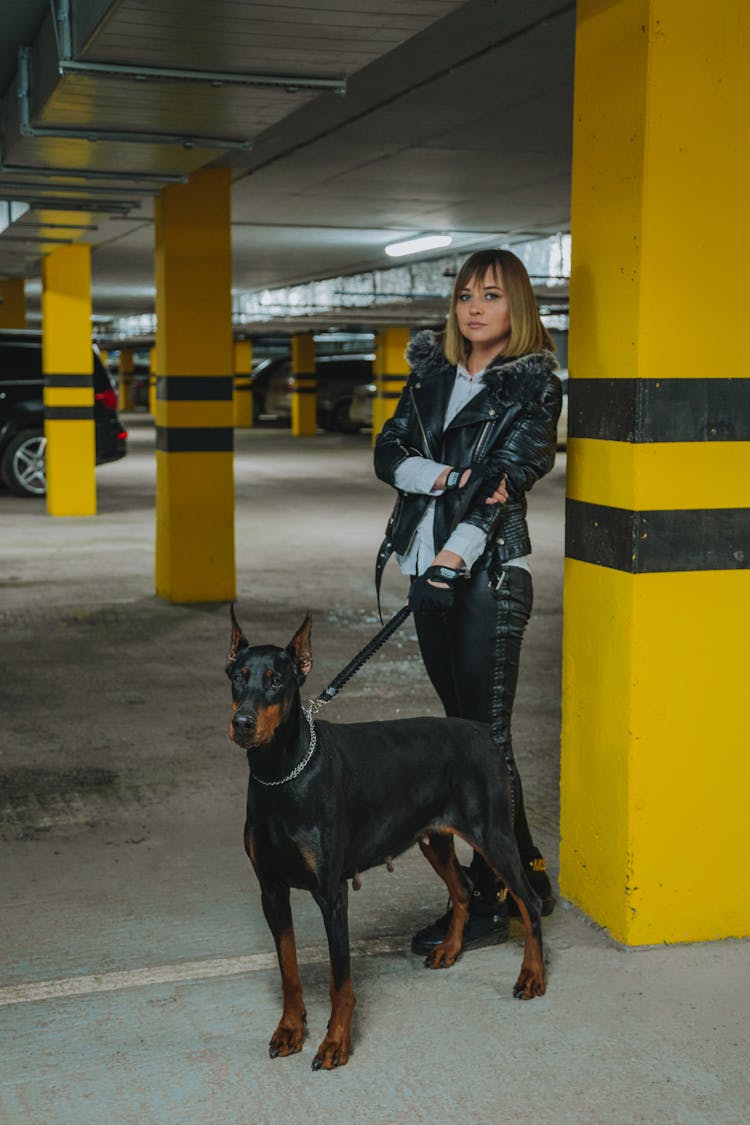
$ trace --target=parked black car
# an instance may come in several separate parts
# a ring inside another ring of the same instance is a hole
[[[349,411],[355,386],[371,379],[374,356],[368,353],[319,356],[316,361],[317,401],[317,424],[328,431],[353,432],[361,427],[352,422]],[[261,361],[253,370],[251,377],[255,420],[275,420],[288,421],[291,417],[292,388],[291,361],[288,357],[278,357]]]
[[[0,477],[10,491],[21,496],[43,496],[46,492],[46,486],[42,356],[41,333],[29,330],[0,330]],[[106,369],[96,348],[93,348],[94,414],[97,464],[118,460],[127,454],[127,435],[116,412],[118,403],[116,382]]]

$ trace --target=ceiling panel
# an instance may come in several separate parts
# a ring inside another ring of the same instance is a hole
[[[121,0],[109,10],[106,20],[84,41],[79,57],[122,62],[135,58],[150,65],[187,66],[208,69],[345,76],[353,73],[423,30],[425,26],[461,7],[461,0],[380,0],[376,5],[348,0],[276,0],[272,3],[249,3],[245,0],[215,0],[211,3],[187,3],[183,0]]]

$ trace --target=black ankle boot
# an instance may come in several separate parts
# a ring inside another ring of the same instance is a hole
[[[527,880],[541,901],[541,916],[549,916],[554,909],[555,901],[554,895],[550,881],[546,873],[546,862],[537,848],[532,848],[521,856]],[[508,895],[508,913],[512,916],[519,916],[519,910],[514,900]]]
[[[509,930],[507,896],[505,888],[499,891],[495,886],[489,894],[476,888],[472,894],[462,940],[462,951],[502,943],[508,940]],[[446,913],[429,925],[416,933],[412,939],[411,948],[415,954],[428,955],[445,940],[452,917],[452,908],[450,904]]]

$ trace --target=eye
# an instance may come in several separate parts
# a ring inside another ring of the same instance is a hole
[[[458,302],[466,302],[470,300],[470,293],[461,293],[458,298]]]
[[[232,682],[237,685],[240,686],[244,685],[245,681],[245,677],[242,672],[238,670],[233,673],[232,678]]]
[[[277,689],[281,686],[283,682],[281,676],[277,674],[270,676],[269,685],[272,689]]]

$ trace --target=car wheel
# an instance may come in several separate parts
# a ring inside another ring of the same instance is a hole
[[[0,468],[2,478],[8,489],[16,495],[38,497],[46,494],[46,468],[45,459],[46,439],[42,431],[26,430],[15,435],[4,451]]]
[[[337,400],[331,415],[331,428],[337,432],[346,433],[353,433],[357,432],[359,428],[356,424],[352,422],[350,415],[350,409],[352,401],[351,396]]]

